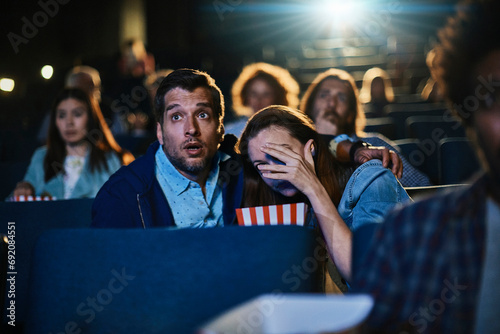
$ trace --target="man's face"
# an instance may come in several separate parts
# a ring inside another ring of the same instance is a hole
[[[332,78],[325,80],[320,84],[315,98],[313,102],[313,116],[312,118],[316,126],[318,132],[322,134],[337,135],[345,133],[346,129],[353,121],[354,115],[349,112],[348,89],[342,81]]]
[[[165,108],[163,118],[163,124],[157,123],[157,136],[165,154],[169,160],[178,171],[188,179],[195,181],[202,175],[207,176],[211,166],[211,162],[217,151],[223,136],[223,131],[213,107],[212,99],[208,88],[199,87],[191,92],[180,88],[171,89],[165,96]]]
[[[498,91],[500,88],[500,50],[489,53],[485,59],[478,64],[477,71],[477,75],[487,80],[491,76],[491,86],[498,90],[491,94],[490,103],[481,106],[478,111],[474,114],[474,125],[479,145],[483,154],[483,163],[495,181],[496,191],[500,193],[500,95]]]

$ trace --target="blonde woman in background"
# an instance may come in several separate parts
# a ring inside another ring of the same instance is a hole
[[[394,101],[394,93],[391,80],[386,71],[377,67],[373,67],[366,71],[363,78],[363,82],[359,97],[360,102],[364,105],[365,113],[370,117],[380,117],[385,115],[384,107]]]
[[[248,118],[259,110],[270,105],[282,105],[297,108],[299,103],[299,94],[300,90],[299,85],[289,72],[288,70],[278,66],[261,62],[257,62],[245,66],[233,85],[231,90],[233,111],[238,118],[234,121],[225,125],[226,133],[231,133],[239,136],[242,132]]]

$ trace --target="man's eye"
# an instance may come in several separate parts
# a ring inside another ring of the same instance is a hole
[[[208,113],[204,112],[200,112],[202,113],[199,113],[199,117],[202,118],[207,118],[209,117]]]
[[[175,121],[180,119],[181,118],[180,115],[176,114],[174,115],[172,115],[171,119]]]

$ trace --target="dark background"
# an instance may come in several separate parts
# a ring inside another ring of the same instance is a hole
[[[369,17],[358,23],[355,29],[345,29],[341,32],[330,29],[327,22],[318,20],[307,8],[316,1],[195,0],[169,1],[144,0],[146,23],[146,47],[155,57],[157,68],[172,68],[189,67],[207,71],[215,78],[226,98],[226,103],[230,106],[230,87],[244,65],[256,61],[265,61],[288,68],[304,89],[316,74],[330,66],[335,57],[316,56],[316,42],[346,37],[346,44],[354,38],[361,37],[379,47],[385,57],[374,60],[374,64],[393,71],[395,85],[402,84],[402,93],[414,93],[417,81],[429,74],[425,65],[425,55],[435,39],[437,29],[444,24],[446,16],[452,13],[456,1],[370,0],[353,1],[369,11]],[[55,0],[25,1],[3,1],[0,6],[0,77],[12,77],[17,85],[12,93],[0,92],[0,124],[3,132],[30,134],[36,128],[55,94],[62,86],[65,73],[72,66],[81,64],[93,66],[100,71],[105,95],[117,70],[116,63],[119,52],[119,28],[121,0],[71,0],[62,5]],[[42,9],[41,3],[58,3],[57,12],[24,44],[20,44],[17,54],[8,38],[10,32],[22,36],[23,18],[31,22]],[[336,66],[352,72],[358,81],[361,73],[373,64],[364,61],[361,65],[347,65],[341,62]],[[54,68],[54,77],[48,81],[40,77],[40,67],[50,63]],[[394,7],[398,10],[387,16],[382,16]],[[415,77],[412,82],[402,80],[409,75]],[[228,119],[232,113],[228,107]]]
[[[158,67],[177,67],[184,66],[202,68],[226,75],[235,76],[245,62],[263,60],[262,48],[270,45],[278,48],[303,41],[332,37],[332,32],[325,33],[320,26],[313,26],[317,22],[304,8],[315,1],[200,0],[166,1],[144,0],[147,26],[147,48],[155,55]],[[15,53],[7,37],[9,32],[21,35],[24,16],[33,23],[33,15],[42,10],[39,1],[25,1],[3,1],[0,8],[1,38],[0,75],[13,77],[19,85],[18,93],[22,93],[26,84],[38,80],[40,67],[45,64],[54,64],[56,79],[61,70],[66,69],[77,63],[95,64],[106,75],[106,66],[112,66],[119,49],[119,14],[120,0],[71,0],[61,5],[55,0],[40,0],[45,3],[58,3],[58,10],[28,43],[19,45],[19,53]],[[430,37],[434,36],[437,28],[443,24],[445,15],[451,13],[453,1],[419,1],[405,0],[393,1],[381,0],[375,1],[358,0],[365,8],[374,7],[374,14],[384,6],[388,9],[399,4],[400,10],[390,20],[393,32],[401,36],[407,33]],[[284,63],[278,56],[273,63]]]

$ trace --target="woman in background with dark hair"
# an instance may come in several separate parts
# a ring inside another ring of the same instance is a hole
[[[134,160],[133,155],[121,148],[114,139],[106,123],[96,100],[80,89],[66,88],[59,93],[54,102],[51,112],[47,145],[37,149],[33,155],[26,174],[23,181],[19,182],[13,192],[13,196],[34,196],[45,195],[54,197],[58,199],[81,198],[91,198],[95,196],[102,185],[121,165],[129,163]]]
[[[356,168],[349,165],[341,165],[333,156],[324,141],[316,131],[312,120],[299,111],[288,107],[274,105],[263,109],[252,116],[249,120],[238,143],[238,149],[242,155],[245,179],[244,207],[306,202],[315,214],[309,214],[308,225],[319,225],[325,239],[328,251],[343,278],[350,280],[352,230],[366,223],[381,221],[385,214],[397,204],[409,200],[408,195],[389,169],[384,168],[380,160],[371,160]]]

